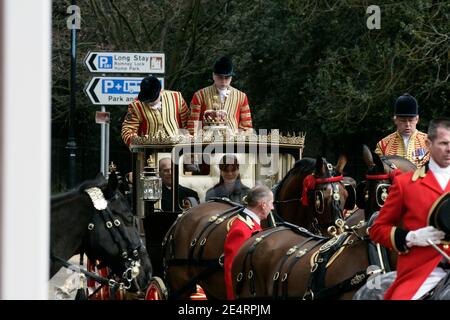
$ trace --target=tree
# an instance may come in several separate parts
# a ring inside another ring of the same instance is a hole
[[[448,115],[450,30],[450,4],[446,1],[429,0],[387,1],[378,4],[381,10],[381,30],[368,30],[366,23],[368,2],[352,0],[319,1],[315,0],[268,0],[248,1],[226,0],[158,0],[146,2],[134,0],[91,0],[80,2],[82,21],[79,37],[78,82],[80,89],[90,76],[82,61],[88,51],[166,52],[166,88],[180,90],[188,103],[196,90],[210,83],[212,64],[221,55],[230,55],[236,66],[237,74],[232,84],[248,94],[255,128],[280,128],[286,131],[305,131],[307,135],[305,154],[314,156],[320,153],[333,157],[343,149],[355,150],[356,143],[363,142],[371,146],[394,128],[391,119],[395,98],[407,91],[419,100],[422,130],[431,117]],[[53,146],[62,146],[67,131],[69,62],[69,33],[66,27],[66,11],[69,1],[55,2],[53,26]],[[77,127],[79,147],[91,156],[81,161],[83,170],[81,179],[93,176],[98,169],[98,160],[92,157],[99,145],[99,130],[93,123],[94,108],[80,90],[78,94]],[[112,106],[111,148],[122,172],[129,168],[128,150],[120,140],[121,118],[126,108]],[[64,165],[55,152],[53,166],[63,171]],[[55,172],[53,177],[64,176],[59,172]],[[54,181],[53,185],[65,186]]]

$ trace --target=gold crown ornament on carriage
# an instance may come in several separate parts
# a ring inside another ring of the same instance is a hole
[[[231,129],[227,126],[228,115],[227,111],[223,109],[223,103],[221,103],[221,100],[218,95],[214,95],[212,99],[209,99],[208,109],[204,111],[203,120],[204,125],[202,129],[207,130],[219,131],[225,134]],[[224,95],[226,96],[226,92]]]

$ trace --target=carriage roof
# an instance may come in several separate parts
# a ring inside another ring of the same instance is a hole
[[[273,130],[268,134],[250,134],[238,135],[225,133],[225,134],[215,131],[202,130],[202,133],[196,137],[189,135],[181,135],[170,136],[159,130],[155,136],[141,136],[133,137],[131,142],[130,149],[133,152],[139,152],[145,149],[162,149],[171,148],[179,146],[194,145],[228,144],[247,145],[261,145],[274,144],[280,147],[290,149],[296,149],[300,150],[300,157],[304,146],[306,134],[301,132],[297,134],[289,134],[285,135],[279,134],[278,130]]]

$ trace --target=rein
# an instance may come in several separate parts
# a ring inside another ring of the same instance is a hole
[[[65,268],[82,273],[87,277],[94,280],[100,284],[104,286],[107,285],[112,288],[114,287],[118,288],[122,286],[124,284],[116,282],[114,279],[110,279],[103,277],[102,277],[83,268],[79,266],[69,262],[66,260],[52,254],[51,257],[52,260],[61,263]]]

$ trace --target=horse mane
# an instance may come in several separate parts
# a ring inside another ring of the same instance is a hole
[[[93,180],[89,180],[82,183],[80,185],[77,189],[78,193],[82,193],[87,189],[94,187],[98,187],[102,189],[107,185],[107,182],[104,178],[103,181],[98,176],[97,178]]]
[[[56,203],[60,202],[77,195],[83,194],[85,190],[94,187],[98,187],[102,189],[107,185],[106,179],[105,181],[103,181],[97,177],[96,179],[84,181],[75,189],[59,194],[51,196],[51,201],[52,203]]]
[[[294,167],[291,169],[289,171],[283,178],[274,188],[273,192],[276,199],[278,198],[278,193],[281,188],[287,179],[291,177],[292,175],[303,174],[309,174],[313,172],[315,168],[316,163],[316,159],[306,157],[295,162]]]

